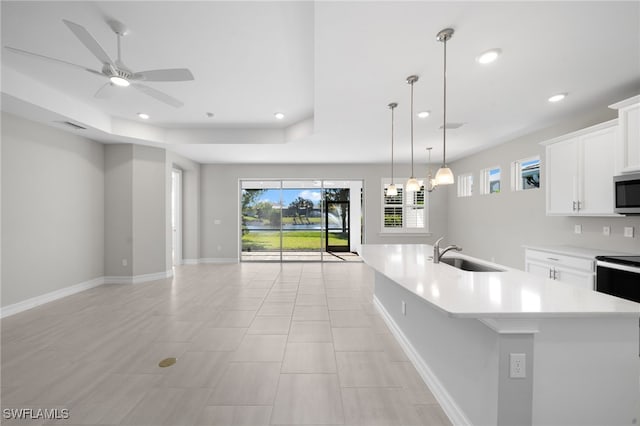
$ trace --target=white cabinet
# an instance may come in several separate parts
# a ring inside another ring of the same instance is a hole
[[[543,142],[546,147],[546,215],[585,216],[605,216],[614,215],[613,180],[616,170],[615,148],[617,140],[617,120],[613,120]]]
[[[525,271],[541,277],[547,278],[578,286],[582,288],[593,290],[595,281],[595,259],[590,259],[551,252],[537,250],[527,249],[525,257]]]
[[[620,166],[619,172],[623,173],[640,171],[640,95],[625,100],[609,106],[609,108],[618,110],[620,132],[618,143],[618,159]]]

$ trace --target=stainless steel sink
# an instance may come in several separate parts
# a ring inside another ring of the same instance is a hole
[[[439,262],[444,263],[462,270],[476,272],[504,272],[504,270],[496,268],[464,259],[455,257],[449,257],[447,258],[441,258]]]

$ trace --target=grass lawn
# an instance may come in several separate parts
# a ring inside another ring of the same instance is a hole
[[[312,231],[282,231],[282,240],[283,250],[321,250],[321,239],[324,234],[320,231],[310,230]],[[265,251],[280,250],[280,232],[276,231],[252,231],[242,236],[242,251]],[[329,235],[329,245],[343,246],[347,245],[346,236],[338,233]]]

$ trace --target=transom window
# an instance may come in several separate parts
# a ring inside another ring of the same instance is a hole
[[[500,167],[492,167],[481,170],[480,175],[480,194],[488,194],[499,193],[501,190],[501,171]]]
[[[535,189],[540,187],[540,157],[538,156],[520,160],[512,163],[512,190],[519,191],[531,189]]]
[[[473,192],[473,175],[470,173],[467,174],[459,175],[457,179],[457,197],[468,197],[472,196]]]
[[[381,188],[382,196],[382,232],[387,233],[424,233],[428,232],[428,210],[426,207],[426,201],[423,180],[419,180],[420,187],[420,191],[409,191],[405,190],[405,183],[407,179],[400,179],[395,181],[395,185],[397,190],[397,195],[391,196],[387,195],[387,189],[391,183],[390,179],[383,179]]]

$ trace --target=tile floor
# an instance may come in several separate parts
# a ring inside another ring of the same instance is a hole
[[[131,425],[428,425],[447,425],[451,424],[372,306],[373,273],[365,264],[347,262],[338,264],[299,263],[293,264],[270,264],[250,263],[178,267],[175,278],[136,285],[104,285],[1,320],[2,346],[1,384],[2,408],[69,409],[69,420],[2,420],[2,424]],[[167,368],[158,367],[159,360],[176,356],[177,364]]]

